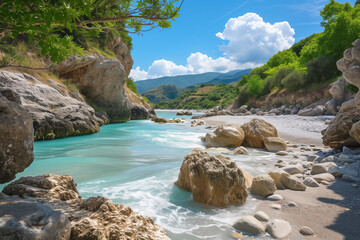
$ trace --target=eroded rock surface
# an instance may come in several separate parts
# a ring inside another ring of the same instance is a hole
[[[270,137],[278,137],[277,131],[275,127],[271,124],[265,121],[265,120],[254,118],[249,122],[242,125],[242,129],[244,130],[245,134],[244,146],[256,148],[265,148],[265,146],[263,142],[265,138]]]
[[[25,73],[14,73],[2,70],[0,73],[0,92],[6,95],[9,91],[13,92],[18,96],[20,104],[26,109],[33,119],[34,132],[35,140],[51,139],[93,133],[99,131],[99,126],[107,121],[97,117],[93,108],[88,105],[77,91],[68,91],[67,87],[59,83],[49,79],[45,83],[30,75]]]
[[[0,232],[0,236],[7,236],[3,239],[19,239],[18,236],[28,236],[20,239],[61,239],[82,240],[87,239],[100,240],[153,239],[157,240],[168,239],[164,230],[155,224],[151,218],[145,217],[133,212],[131,208],[127,206],[119,204],[114,204],[111,200],[101,197],[93,197],[88,199],[84,199],[79,196],[76,185],[71,176],[44,175],[42,176],[21,178],[5,187],[0,198],[0,213],[9,209],[18,207],[18,210],[1,217],[2,226]],[[27,224],[25,228],[23,225],[25,220]],[[35,215],[35,219],[30,217]]]
[[[230,205],[237,205],[242,204],[246,201],[247,193],[244,175],[234,162],[229,158],[221,155],[213,156],[200,149],[194,149],[192,152],[185,156],[183,163],[181,167],[178,179],[175,183],[176,185],[185,190],[192,192],[194,200],[200,202],[219,207],[224,207]]]
[[[9,89],[3,96],[0,90],[0,131],[1,135],[0,140],[0,183],[5,183],[14,179],[17,173],[22,171],[31,164],[34,159],[33,152],[33,143],[34,139],[33,124],[31,117],[25,109],[20,104],[20,96]]]
[[[360,144],[359,131],[358,129],[360,120],[360,92],[358,92],[353,99],[343,104],[339,112],[336,116],[330,123],[327,129],[322,132],[323,136],[323,141],[325,145],[329,145],[333,142],[342,142],[342,145],[350,145],[354,142]],[[344,57],[337,62],[337,67],[343,74],[344,79],[350,83],[353,84],[359,88],[360,86],[360,38],[353,43],[354,47],[344,51]]]

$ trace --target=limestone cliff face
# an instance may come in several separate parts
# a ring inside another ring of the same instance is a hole
[[[95,115],[94,109],[87,104],[79,93],[75,90],[71,91],[65,86],[53,80],[41,81],[31,75],[24,73],[14,73],[6,71],[0,71],[0,92],[13,91],[19,98],[19,102],[27,111],[32,117],[34,129],[34,136],[35,140],[51,139],[77,135],[94,133],[99,131],[101,125],[109,121],[105,118],[101,119]]]
[[[79,58],[74,56],[60,64],[58,71],[60,75],[71,80],[79,86],[81,93],[97,105],[105,110],[110,119],[110,122],[123,122],[133,119],[150,118],[150,116],[147,104],[131,101],[130,93],[127,93],[125,80],[130,73],[133,64],[133,60],[127,45],[118,38],[110,47],[116,55],[117,59],[104,59],[101,55],[93,56],[87,56],[84,58]]]
[[[325,145],[331,145],[332,142],[342,142],[343,145],[352,145],[355,143],[360,144],[360,92],[358,92],[354,98],[342,104],[341,108],[339,112],[336,116],[330,123],[327,129],[322,132],[323,136],[323,141]],[[345,80],[351,83],[360,88],[360,38],[353,43],[353,46],[355,47],[345,50],[344,57],[337,62],[338,69],[342,72]]]

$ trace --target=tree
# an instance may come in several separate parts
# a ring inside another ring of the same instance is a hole
[[[247,92],[251,95],[258,95],[262,92],[264,88],[263,81],[260,77],[261,76],[253,75],[248,78]]]
[[[39,47],[43,55],[50,55],[53,62],[59,62],[65,59],[69,54],[82,53],[82,50],[73,40],[72,32],[77,29],[85,29],[91,32],[92,36],[99,36],[100,33],[109,29],[114,29],[122,31],[130,31],[139,34],[143,32],[148,31],[156,27],[169,28],[172,20],[179,15],[179,10],[184,0],[31,0],[2,0],[0,3],[0,39],[8,37],[14,38],[20,35],[25,35]]]

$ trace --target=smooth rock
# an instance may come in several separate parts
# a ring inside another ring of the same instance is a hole
[[[244,136],[245,138],[244,132],[242,128],[235,125],[223,125],[218,127],[217,127],[213,133],[207,133],[206,136],[205,140],[208,147],[237,147],[241,146],[244,141]]]
[[[283,156],[287,156],[288,154],[288,152],[284,151],[280,151],[276,152],[276,155]]]
[[[281,195],[277,194],[273,194],[271,195],[267,197],[266,196],[266,200],[274,201],[278,201],[283,200],[283,197]]]
[[[341,178],[343,181],[352,182],[357,182],[358,180],[359,179],[353,176],[348,174],[344,174]]]
[[[266,197],[274,193],[276,189],[276,186],[274,180],[267,174],[263,174],[253,178],[252,186],[251,187],[250,192],[255,195],[263,197]]]
[[[302,235],[308,235],[306,236],[310,235],[314,235],[315,234],[311,228],[307,226],[302,226],[299,231]]]
[[[321,163],[315,164],[312,166],[311,175],[321,174],[322,173],[326,173],[330,167],[338,166],[335,163],[331,162],[324,162],[326,163]]]
[[[302,174],[304,171],[304,169],[302,165],[298,164],[294,165],[289,165],[285,167],[281,168],[281,170],[288,173],[292,175],[295,174],[300,174],[298,173]]]
[[[259,220],[252,216],[245,216],[241,218],[233,225],[233,229],[234,228],[239,231],[248,233],[253,234],[261,234],[265,233],[265,228]]]
[[[320,174],[314,175],[311,177],[314,179],[319,183],[320,183],[325,180],[325,181],[329,182],[333,182],[335,181],[335,177],[332,174],[328,173],[324,173]]]
[[[263,211],[259,211],[255,213],[254,216],[257,220],[261,221],[266,222],[270,220],[269,216],[264,212]]]
[[[287,222],[283,220],[279,219],[271,219],[266,225],[266,231],[273,237],[277,239],[281,239],[284,238],[290,234],[292,230],[291,225]]]
[[[281,209],[281,205],[279,204],[273,204],[269,205],[269,207],[274,209],[279,210]]]
[[[286,151],[287,147],[286,143],[281,138],[277,137],[268,137],[264,139],[264,144],[267,150],[270,151],[278,152],[281,151]]]
[[[318,187],[320,186],[316,180],[311,177],[307,177],[303,180],[303,184],[310,187]]]

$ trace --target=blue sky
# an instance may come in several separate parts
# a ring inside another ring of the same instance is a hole
[[[319,12],[329,0],[243,0],[185,0],[180,15],[172,25],[171,29],[155,29],[142,35],[133,35],[133,45],[132,56],[134,60],[133,70],[130,76],[137,80],[174,75],[199,73],[211,71],[217,71],[224,72],[236,69],[252,68],[265,63],[267,59],[278,51],[288,48],[294,43],[314,33],[323,31],[320,25],[322,19]],[[349,1],[353,5],[356,0]],[[348,1],[338,1],[343,3]]]

